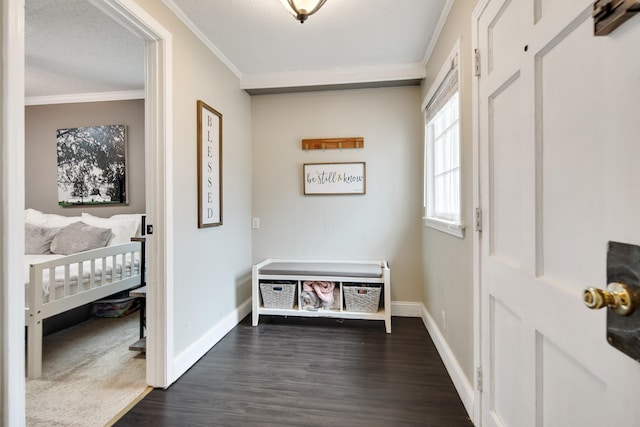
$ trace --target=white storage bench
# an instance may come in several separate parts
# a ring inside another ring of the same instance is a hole
[[[268,259],[252,266],[252,326],[258,325],[260,315],[271,315],[376,320],[384,320],[386,332],[391,334],[390,269],[386,261],[347,261],[341,260],[329,261]],[[335,285],[333,305],[322,308],[310,308],[305,299],[304,282],[331,282]]]

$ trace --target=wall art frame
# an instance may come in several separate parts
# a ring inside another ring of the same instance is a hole
[[[126,126],[121,124],[56,129],[57,168],[58,205],[62,207],[111,205],[128,203],[127,194],[127,139]]]
[[[198,228],[219,226],[223,224],[222,216],[223,212],[222,207],[222,135],[223,115],[199,99],[197,105],[197,149],[198,201]]]
[[[303,181],[304,195],[362,195],[366,194],[366,162],[338,162],[336,163],[307,163],[303,164]]]

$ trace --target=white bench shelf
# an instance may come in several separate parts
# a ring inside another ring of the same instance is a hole
[[[386,333],[391,333],[390,269],[386,261],[354,261],[336,260],[324,261],[308,260],[268,259],[252,266],[252,326],[258,326],[260,315],[268,315],[335,318],[350,319],[381,320],[385,322]],[[333,309],[327,309],[309,310],[302,307],[300,296],[304,281],[334,282],[339,294]],[[345,287],[357,285],[380,287],[380,296],[377,312],[349,311],[349,307],[345,300]],[[295,285],[295,295],[292,308],[268,308],[264,306],[263,300],[260,288],[260,283],[279,283],[284,282]]]

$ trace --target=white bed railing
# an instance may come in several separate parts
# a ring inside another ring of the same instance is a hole
[[[141,286],[141,271],[145,267],[141,250],[142,243],[137,241],[83,252],[35,264],[29,265],[29,282],[26,288],[26,304],[25,311],[27,330],[27,371],[29,379],[41,376],[42,370],[42,323],[44,319],[122,291]]]

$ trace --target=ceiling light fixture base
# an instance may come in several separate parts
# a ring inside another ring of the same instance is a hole
[[[301,24],[305,22],[308,18],[310,16],[317,12],[326,2],[328,0],[280,0],[287,9]]]

